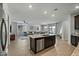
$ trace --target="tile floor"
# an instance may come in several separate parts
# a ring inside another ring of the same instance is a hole
[[[9,47],[9,54],[7,55],[12,56],[68,56],[72,55],[72,54],[74,50],[76,48],[68,44],[69,43],[65,40],[63,40],[59,39],[61,40],[56,40],[56,44],[55,47],[51,47],[47,49],[45,49],[45,50],[40,52],[36,54],[33,53],[30,49],[30,47],[29,42],[30,42],[28,38],[26,37],[19,37],[21,38],[17,38],[15,41],[11,41],[11,43]]]

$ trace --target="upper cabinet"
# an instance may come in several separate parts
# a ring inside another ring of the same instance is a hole
[[[79,27],[79,15],[78,15],[76,16],[75,17],[75,29],[77,29],[78,31]]]

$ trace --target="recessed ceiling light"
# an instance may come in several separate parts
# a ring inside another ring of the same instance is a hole
[[[32,8],[32,5],[29,5],[29,8]]]
[[[47,14],[47,11],[44,11],[44,14]]]
[[[79,6],[75,6],[75,9],[78,9],[79,7]]]
[[[43,27],[46,28],[47,28],[47,26]]]
[[[56,15],[51,15],[53,17]]]

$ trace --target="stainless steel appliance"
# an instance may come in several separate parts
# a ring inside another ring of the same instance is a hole
[[[7,40],[7,31],[6,22],[3,16],[4,15],[4,11],[3,8],[0,7],[0,56],[4,56],[8,54],[6,52]]]
[[[37,47],[37,52],[43,49],[44,49],[44,39],[40,39],[42,40],[37,40],[37,45],[36,43]]]

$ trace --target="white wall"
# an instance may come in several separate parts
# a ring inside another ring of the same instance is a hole
[[[66,20],[65,18],[65,20],[62,25],[63,25],[63,38],[66,40],[70,40],[70,34],[71,36],[70,27],[70,16],[69,14]]]
[[[11,26],[12,24],[12,33],[10,34],[15,34],[17,37],[17,23],[16,22],[12,22]]]
[[[56,34],[60,34],[60,30],[62,33],[62,23],[63,21],[56,23]]]
[[[70,43],[70,41],[71,37],[70,39],[71,33],[71,18],[70,20],[71,16],[69,15],[67,15],[65,18],[62,19],[64,20],[58,23],[57,24],[57,30],[56,30],[58,35],[59,33],[60,35],[60,30],[62,27],[62,40],[68,40],[69,45]]]

